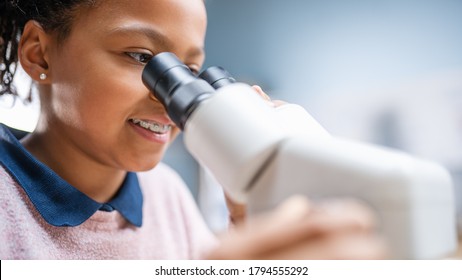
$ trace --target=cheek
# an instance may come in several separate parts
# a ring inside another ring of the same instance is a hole
[[[141,83],[141,78],[137,75],[136,71],[127,71],[115,70],[111,73],[108,73],[107,68],[101,65],[90,69],[82,69],[79,71],[63,71],[56,79],[53,84],[54,106],[55,111],[61,116],[74,123],[81,122],[79,126],[104,122],[105,124],[125,122],[132,108],[147,91]],[[117,69],[117,67],[112,67],[112,69]]]
[[[52,101],[53,109],[59,118],[68,123],[72,123],[76,126],[83,126],[83,123],[87,122],[104,114],[105,110],[108,108],[104,101],[104,96],[100,93],[105,91],[101,84],[92,83],[83,77],[74,76],[69,78],[65,77],[58,83],[54,83],[52,93],[53,97]]]

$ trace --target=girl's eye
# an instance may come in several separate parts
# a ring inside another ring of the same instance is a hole
[[[149,54],[143,53],[131,52],[127,52],[126,54],[138,62],[143,63],[141,64],[146,64],[153,56]]]

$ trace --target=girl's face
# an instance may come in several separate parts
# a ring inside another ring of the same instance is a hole
[[[49,75],[51,82],[51,90],[45,104],[48,125],[59,131],[64,139],[74,147],[103,165],[125,170],[138,171],[150,169],[161,160],[167,146],[177,134],[178,130],[171,121],[160,103],[149,98],[149,90],[142,84],[141,76],[144,65],[151,56],[164,51],[173,52],[194,71],[199,71],[204,59],[203,46],[206,28],[206,14],[203,0],[103,0],[96,8],[82,8],[73,24],[71,32],[62,44],[54,43],[49,52]]]

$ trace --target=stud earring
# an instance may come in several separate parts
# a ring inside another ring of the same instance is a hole
[[[41,73],[39,76],[40,80],[44,80],[48,77],[47,76],[45,73]]]

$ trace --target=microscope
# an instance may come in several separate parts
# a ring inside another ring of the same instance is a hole
[[[206,70],[197,77],[172,53],[160,53],[153,57],[144,68],[141,79],[154,96],[162,103],[173,122],[183,131],[185,146],[195,159],[209,170],[233,200],[247,204],[250,215],[273,208],[292,195],[304,195],[315,201],[332,198],[352,197],[363,202],[375,211],[379,221],[379,231],[385,237],[392,259],[431,259],[444,257],[455,250],[457,243],[455,206],[451,176],[443,167],[433,162],[415,157],[400,151],[332,136],[299,105],[290,104],[274,107],[257,95],[251,86],[236,82],[223,68],[213,67]]]

